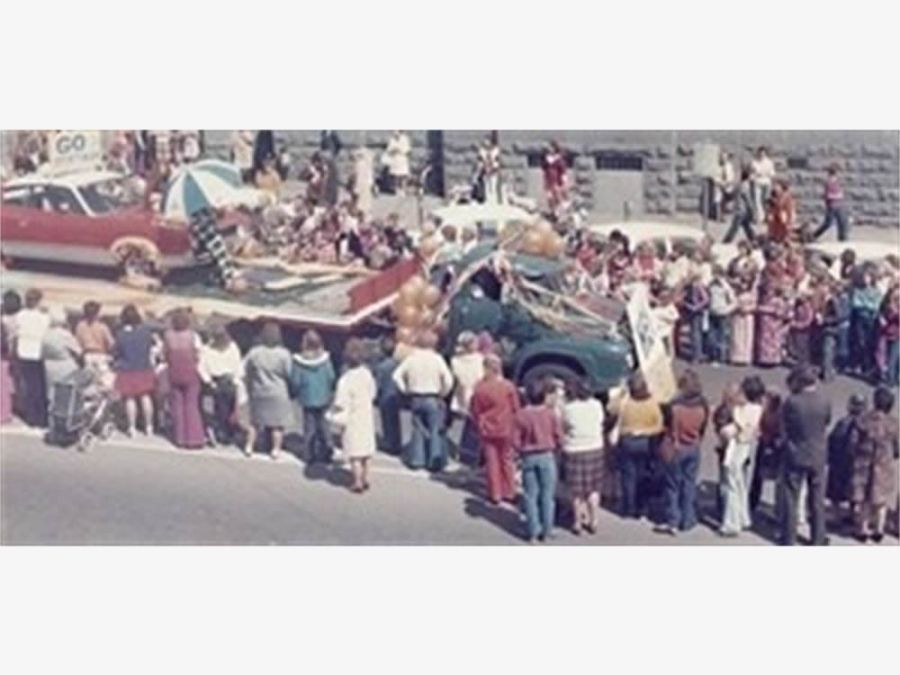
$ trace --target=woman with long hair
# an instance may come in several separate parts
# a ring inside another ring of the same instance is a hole
[[[746,377],[741,384],[741,397],[732,411],[732,429],[729,442],[725,449],[722,464],[722,478],[723,512],[719,532],[722,536],[731,537],[738,536],[742,530],[749,529],[752,524],[749,505],[749,489],[754,468],[759,432],[759,425],[763,410],[762,404],[766,389],[759,377]]]
[[[143,414],[144,430],[147,436],[154,434],[154,409],[153,398],[156,388],[156,376],[153,365],[152,354],[156,341],[154,331],[145,323],[136,307],[129,303],[121,312],[113,349],[113,368],[115,372],[115,389],[124,400],[128,427],[125,431],[130,437],[136,428],[138,404]]]
[[[628,379],[628,395],[609,410],[617,419],[619,441],[616,452],[621,482],[621,511],[625,518],[639,518],[644,515],[647,499],[644,488],[648,475],[649,464],[654,447],[664,429],[663,412],[658,402],[651,394],[645,378],[640,372],[636,371]]]
[[[186,310],[180,309],[174,312],[171,318],[171,326],[164,334],[163,341],[169,388],[168,401],[172,424],[173,441],[177,447],[192,449],[202,448],[206,441],[206,434],[200,409],[200,399],[201,381],[199,369],[201,342],[196,332],[192,329],[190,316]]]
[[[213,405],[212,434],[217,441],[228,442],[234,439],[234,430],[238,431],[244,436],[240,446],[245,455],[251,456],[255,439],[255,431],[249,420],[249,413],[243,363],[240,351],[224,324],[217,323],[210,327],[208,343],[203,345],[200,356],[200,371],[207,394],[211,396]]]

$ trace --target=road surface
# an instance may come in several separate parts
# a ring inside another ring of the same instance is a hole
[[[86,454],[45,445],[36,432],[21,427],[5,428],[0,436],[0,541],[4,544],[255,544],[509,545],[522,543],[520,517],[513,507],[495,507],[485,503],[481,475],[459,466],[440,476],[410,471],[388,454],[375,457],[372,490],[364,495],[351,494],[347,469],[308,467],[292,455],[275,462],[263,454],[247,460],[232,448],[191,452],[174,449],[165,440],[115,437]],[[598,535],[577,537],[560,527],[553,545],[747,545],[772,543],[775,533],[767,519],[760,518],[756,530],[735,539],[722,539],[714,532],[713,507],[716,464],[709,433],[704,448],[700,479],[701,526],[675,537],[654,533],[649,521],[627,521],[605,510]],[[759,371],[768,384],[781,385],[786,371],[779,369],[767,371],[704,366],[700,370],[709,400],[717,401],[726,382]],[[841,411],[850,393],[869,390],[864,384],[842,378],[828,387],[836,412]],[[832,533],[832,544],[856,543],[851,539]],[[769,486],[763,499],[771,505],[773,492]],[[882,544],[897,544],[891,537]]]

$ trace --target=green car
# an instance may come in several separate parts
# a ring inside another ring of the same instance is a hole
[[[448,304],[446,316],[448,327],[446,349],[451,351],[462,331],[488,332],[501,347],[507,374],[519,385],[525,387],[548,376],[566,379],[573,376],[587,377],[597,394],[621,385],[633,367],[632,345],[620,327],[624,317],[624,307],[610,300],[603,313],[588,310],[569,298],[566,288],[566,264],[525,254],[498,252],[495,242],[485,242],[449,267],[458,282]]]

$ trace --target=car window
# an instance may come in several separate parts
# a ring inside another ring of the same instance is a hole
[[[24,206],[30,206],[31,190],[26,187],[21,187],[19,188],[11,188],[3,191],[2,196],[3,203]]]
[[[75,215],[84,215],[84,210],[71,189],[59,186],[47,185],[44,192],[46,200],[49,204],[53,211]]]
[[[111,212],[135,203],[132,192],[121,179],[113,179],[81,186],[77,189],[93,213],[100,214]]]

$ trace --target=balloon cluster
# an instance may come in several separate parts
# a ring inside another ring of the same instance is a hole
[[[519,250],[523,253],[554,259],[561,257],[565,251],[565,241],[554,229],[552,225],[545,221],[541,221],[524,232],[520,241]]]
[[[419,241],[418,248],[418,253],[421,260],[428,262],[432,259],[441,247],[441,242],[438,236],[434,234],[428,234]]]
[[[405,283],[400,289],[392,307],[393,314],[397,322],[398,326],[396,337],[398,343],[409,345],[414,344],[416,336],[419,331],[433,328],[435,323],[435,307],[440,302],[442,295],[440,290],[436,286],[429,284],[422,276],[414,276]]]

